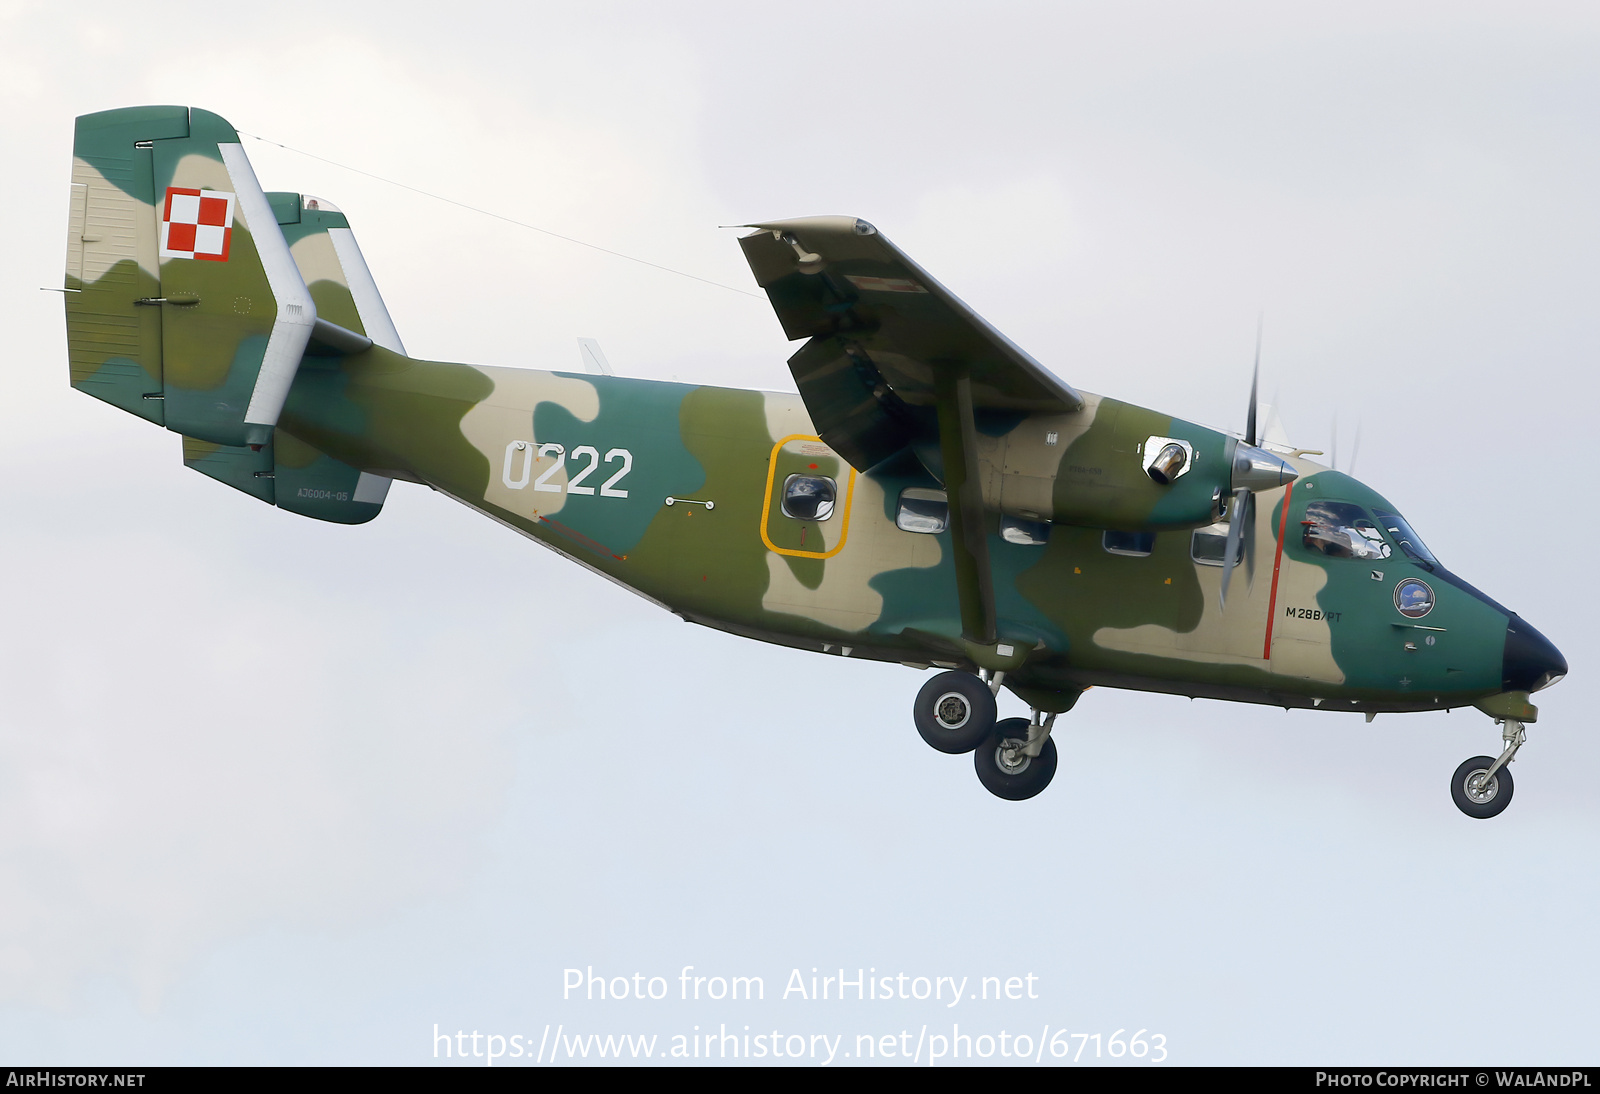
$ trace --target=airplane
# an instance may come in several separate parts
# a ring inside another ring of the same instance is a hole
[[[409,357],[342,211],[318,197],[262,189],[230,123],[200,108],[145,106],[87,114],[76,120],[64,301],[72,386],[181,436],[185,465],[273,506],[322,521],[358,525],[379,515],[394,479],[427,485],[695,624],[819,654],[933,669],[911,706],[917,732],[939,752],[972,755],[980,784],[1002,799],[1029,800],[1048,786],[1059,763],[1053,725],[1096,685],[1303,709],[1375,714],[1476,707],[1501,726],[1501,753],[1467,759],[1451,776],[1451,799],[1470,818],[1498,816],[1514,794],[1509,764],[1538,714],[1530,696],[1567,674],[1567,661],[1539,631],[1444,567],[1393,504],[1355,478],[1257,436],[1255,382],[1241,435],[1073,388],[996,330],[861,218],[825,216],[752,224],[739,243],[788,340],[804,342],[789,360],[797,395],[618,377],[592,340],[582,343],[583,372],[478,366]],[[1030,708],[1030,718],[998,718],[996,697],[1003,686]]]

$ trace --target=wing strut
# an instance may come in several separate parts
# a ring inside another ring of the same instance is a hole
[[[985,513],[978,470],[971,378],[964,366],[943,366],[934,368],[940,449],[949,509],[952,547],[964,639],[982,646],[993,646],[997,640],[996,614],[987,543]]]

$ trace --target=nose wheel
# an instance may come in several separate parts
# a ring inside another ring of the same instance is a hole
[[[1526,739],[1525,730],[1522,721],[1508,718],[1501,721],[1506,748],[1498,759],[1480,755],[1464,761],[1453,774],[1451,784],[1452,800],[1463,813],[1476,819],[1487,819],[1498,815],[1509,805],[1514,791],[1514,782],[1507,766]]]
[[[1491,774],[1491,769],[1495,767],[1495,761],[1492,757],[1478,756],[1467,760],[1458,767],[1452,777],[1451,788],[1452,798],[1459,809],[1468,816],[1480,819],[1486,819],[1497,815],[1508,806],[1512,797],[1514,786],[1510,772],[1503,767]]]

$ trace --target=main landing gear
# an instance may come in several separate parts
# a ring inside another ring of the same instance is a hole
[[[1519,719],[1508,718],[1498,720],[1506,747],[1497,760],[1483,755],[1463,761],[1451,778],[1451,796],[1458,808],[1469,817],[1485,819],[1498,815],[1509,805],[1514,791],[1514,782],[1507,766],[1526,739],[1524,725]]]
[[[969,673],[958,671],[946,671],[930,679],[920,690],[914,704],[914,720],[919,733],[931,747],[948,754],[961,754],[973,751],[987,738],[995,726],[997,712],[995,695],[988,683]]]
[[[1057,749],[1050,735],[1056,715],[1035,711],[1033,719],[1013,718],[997,721],[995,695],[1005,674],[997,673],[985,680],[963,671],[948,671],[931,678],[921,689],[914,704],[914,721],[921,736],[932,747],[947,754],[973,753],[977,776],[988,791],[1006,800],[1025,800],[1042,792],[1052,779],[1057,766]]]
[[[1053,712],[1042,717],[1037,712],[1033,720],[1014,718],[1003,720],[996,725],[989,739],[974,752],[976,775],[987,790],[999,797],[1014,801],[1025,800],[1042,792],[1053,778],[1057,765],[1057,747],[1049,735],[1056,716]]]

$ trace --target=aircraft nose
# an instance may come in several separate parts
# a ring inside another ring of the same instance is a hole
[[[1568,671],[1567,662],[1557,648],[1539,632],[1516,615],[1512,615],[1508,623],[1503,662],[1503,688],[1507,691],[1535,692],[1560,680]]]

